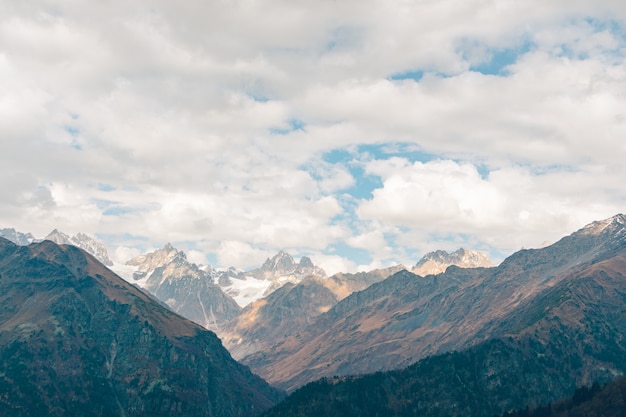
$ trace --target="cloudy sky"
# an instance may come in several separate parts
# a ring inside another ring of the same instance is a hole
[[[428,250],[481,249],[497,262],[522,247],[536,247],[570,233],[589,222],[626,212],[626,4],[619,0],[332,0],[169,0],[135,1],[26,0],[0,2],[0,225],[43,237],[55,227],[69,234],[85,232],[100,238],[117,261],[170,242],[196,259],[217,266],[253,267],[283,248],[295,256],[307,255],[330,272],[359,270],[399,263],[412,265]]]

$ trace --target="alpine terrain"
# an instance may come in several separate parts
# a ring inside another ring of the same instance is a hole
[[[219,331],[223,324],[239,314],[241,308],[231,297],[225,294],[219,286],[214,283],[218,272],[209,267],[202,268],[188,261],[185,253],[176,249],[169,242],[163,248],[148,254],[136,257],[128,261],[128,265],[136,268],[130,281],[143,288],[168,305],[172,310],[210,330]]]
[[[609,381],[626,373],[626,216],[617,216],[593,223],[545,248],[517,252],[495,268],[462,269],[448,268],[446,273],[422,278],[407,272],[401,272],[340,302],[299,335],[265,352],[252,355],[276,382],[290,389],[298,386],[300,381],[313,380],[329,368],[336,374],[359,374],[375,362],[381,367],[398,367],[412,355],[421,359],[404,369],[359,376],[329,376],[298,389],[284,402],[267,412],[266,416],[307,416],[330,415],[355,416],[463,416],[488,417],[527,408],[535,408],[574,394],[577,388]],[[624,403],[606,406],[613,412],[626,412]],[[275,366],[265,368],[265,362],[275,358]],[[290,357],[294,364],[282,356],[291,347]],[[547,415],[543,409],[534,415]],[[415,351],[415,345],[425,353]]]
[[[401,271],[382,281],[343,299],[296,334],[279,340],[269,348],[246,356],[241,359],[262,377],[282,388],[290,391],[319,378],[367,373],[405,367],[425,357],[455,350],[464,350],[490,340],[515,340],[515,346],[525,352],[536,351],[544,357],[554,356],[555,360],[571,360],[573,368],[567,372],[565,385],[570,387],[624,372],[623,361],[626,319],[624,306],[626,290],[626,263],[626,217],[618,216],[592,224],[548,247],[517,252],[497,267],[463,269],[449,266],[445,273],[421,277],[407,271]]]
[[[240,315],[226,325],[220,335],[225,345],[236,359],[243,358],[256,352],[264,352],[282,340],[286,340],[298,334],[315,321],[320,314],[325,313],[339,301],[356,291],[362,290],[377,282],[382,281],[398,271],[406,270],[402,264],[392,267],[354,274],[339,273],[327,278],[312,275],[296,284],[289,283],[278,289],[269,295],[246,306]],[[451,254],[441,251],[426,254],[418,264],[431,269],[435,267],[444,270],[449,266],[454,265],[461,267],[473,267],[491,263],[486,257],[478,252],[461,249]]]

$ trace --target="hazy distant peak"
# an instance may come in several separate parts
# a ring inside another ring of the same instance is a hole
[[[55,228],[55,229],[50,232],[43,240],[49,240],[54,242],[58,244],[71,244],[70,237],[70,236],[62,232]]]
[[[450,266],[454,265],[463,268],[488,267],[494,266],[487,256],[477,251],[461,248],[451,253],[441,250],[439,250],[428,253],[413,267],[412,272],[418,275],[426,276],[425,275],[442,273]]]
[[[72,245],[82,249],[96,257],[99,261],[108,266],[112,266],[113,264],[109,257],[106,249],[103,244],[92,237],[84,233],[79,233],[74,236],[71,236],[62,232],[55,228],[55,229],[48,234],[43,240],[48,240],[58,244]]]
[[[314,268],[314,265],[312,261],[309,257],[303,256],[300,261],[299,264],[300,267],[313,268]]]
[[[30,233],[24,233],[16,231],[14,228],[2,228],[0,231],[0,236],[18,245],[24,246],[34,242],[35,240],[34,236]]]
[[[137,271],[132,275],[135,280],[140,280],[149,276],[157,269],[173,263],[184,265],[188,264],[187,258],[185,253],[174,248],[171,243],[167,243],[164,247],[149,253],[137,256],[127,261],[126,265],[137,267]]]
[[[273,257],[266,260],[261,269],[265,271],[289,271],[297,265],[294,260],[293,257],[286,252],[282,250],[277,254]]]

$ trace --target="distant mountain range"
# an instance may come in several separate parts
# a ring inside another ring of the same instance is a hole
[[[464,268],[493,267],[493,264],[490,259],[483,254],[477,251],[468,250],[464,248],[461,248],[456,251],[451,253],[441,250],[434,251],[425,255],[411,270],[414,274],[423,276],[442,273],[450,266],[456,266]]]
[[[497,267],[464,269],[449,266],[445,273],[421,277],[404,270],[345,298],[297,333],[281,339],[260,351],[239,359],[268,381],[289,391],[319,378],[365,373],[402,368],[428,356],[456,350],[462,350],[494,338],[513,337],[521,338],[537,332],[537,343],[545,343],[564,326],[574,334],[576,329],[590,337],[611,338],[608,328],[616,335],[626,335],[614,313],[605,312],[603,308],[623,309],[624,299],[614,295],[626,293],[626,282],[618,275],[626,272],[621,258],[626,255],[626,217],[619,215],[601,222],[596,222],[548,247],[517,252]],[[603,364],[600,358],[582,354],[594,344],[581,342],[568,348],[583,356],[580,373],[571,381],[583,383],[624,370],[612,360]],[[592,320],[598,320],[599,329],[589,327]],[[608,316],[587,317],[588,311]],[[602,281],[604,275],[612,281]]]
[[[94,238],[81,232],[73,237],[55,229],[42,239],[35,239],[32,234],[18,232],[13,229],[0,229],[0,236],[20,245],[27,245],[35,241],[50,240],[59,244],[71,244],[90,253],[107,266],[111,267],[130,282],[145,289],[176,312],[208,329],[215,331],[227,340],[235,355],[256,350],[273,340],[270,333],[263,337],[259,331],[251,341],[242,336],[246,332],[243,320],[235,320],[246,306],[269,295],[286,284],[297,284],[309,277],[323,278],[323,283],[334,295],[335,300],[329,306],[352,293],[384,279],[405,267],[400,265],[378,270],[354,274],[342,273],[327,277],[325,271],[317,266],[307,257],[302,257],[298,263],[285,250],[266,260],[261,267],[243,272],[233,267],[226,270],[217,270],[208,265],[198,265],[188,261],[185,253],[178,250],[168,243],[162,248],[131,259],[123,266],[113,264],[104,246]],[[480,253],[464,249],[451,253],[436,251],[425,255],[412,269],[416,274],[424,275],[438,271],[443,271],[449,266],[472,267],[492,265],[490,260]],[[271,310],[263,310],[256,323],[277,321],[270,314]],[[308,312],[306,319],[308,323],[322,311],[303,307]],[[299,316],[301,312],[290,312]],[[243,329],[238,329],[238,325],[244,325]],[[242,343],[250,348],[244,349]]]
[[[16,231],[14,228],[0,228],[0,237],[4,238],[19,245],[27,245],[34,242],[35,240],[34,236],[30,233],[24,233]]]
[[[107,250],[104,245],[91,236],[83,233],[79,233],[74,236],[70,236],[55,229],[42,239],[37,239],[30,233],[25,233],[19,232],[12,228],[4,228],[0,230],[0,237],[8,240],[18,245],[27,245],[34,242],[39,242],[45,240],[49,240],[58,244],[69,244],[80,248],[96,257],[100,262],[109,267],[113,266],[113,263],[109,257]]]
[[[283,396],[243,366],[234,361],[214,334],[172,312],[150,297],[111,272],[93,257],[72,245],[58,245],[50,240],[21,247],[0,237],[0,415],[29,417],[50,416],[253,416],[277,402]]]
[[[491,417],[511,410],[537,407],[571,395],[577,387],[606,382],[626,373],[626,216],[619,215],[590,225],[548,247],[517,252],[497,267],[472,269],[447,268],[446,273],[422,278],[403,271],[343,300],[299,334],[245,360],[271,381],[290,390],[324,375],[326,377],[299,388],[285,401],[266,413],[267,417],[332,415],[336,409],[344,416],[458,416]],[[379,371],[388,367],[404,368],[400,370],[373,373],[358,377],[346,375],[368,373],[377,365]],[[403,363],[412,360],[411,355],[421,359],[405,368]],[[626,413],[626,406],[617,404],[617,412]]]

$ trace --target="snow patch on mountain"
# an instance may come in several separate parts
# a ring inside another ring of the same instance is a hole
[[[79,233],[73,236],[70,236],[56,229],[55,229],[42,240],[49,240],[59,244],[66,244],[75,246],[84,250],[92,255],[105,265],[110,267],[114,265],[109,257],[106,247],[94,238],[84,233]]]
[[[451,253],[441,250],[428,253],[412,268],[411,272],[423,276],[445,272],[448,267],[453,265],[463,268],[490,267],[494,265],[489,258],[480,252],[461,248],[456,251]]]
[[[2,228],[0,231],[0,236],[18,245],[25,246],[34,243],[35,239],[33,235],[29,233],[24,233],[16,231],[14,228]]]

